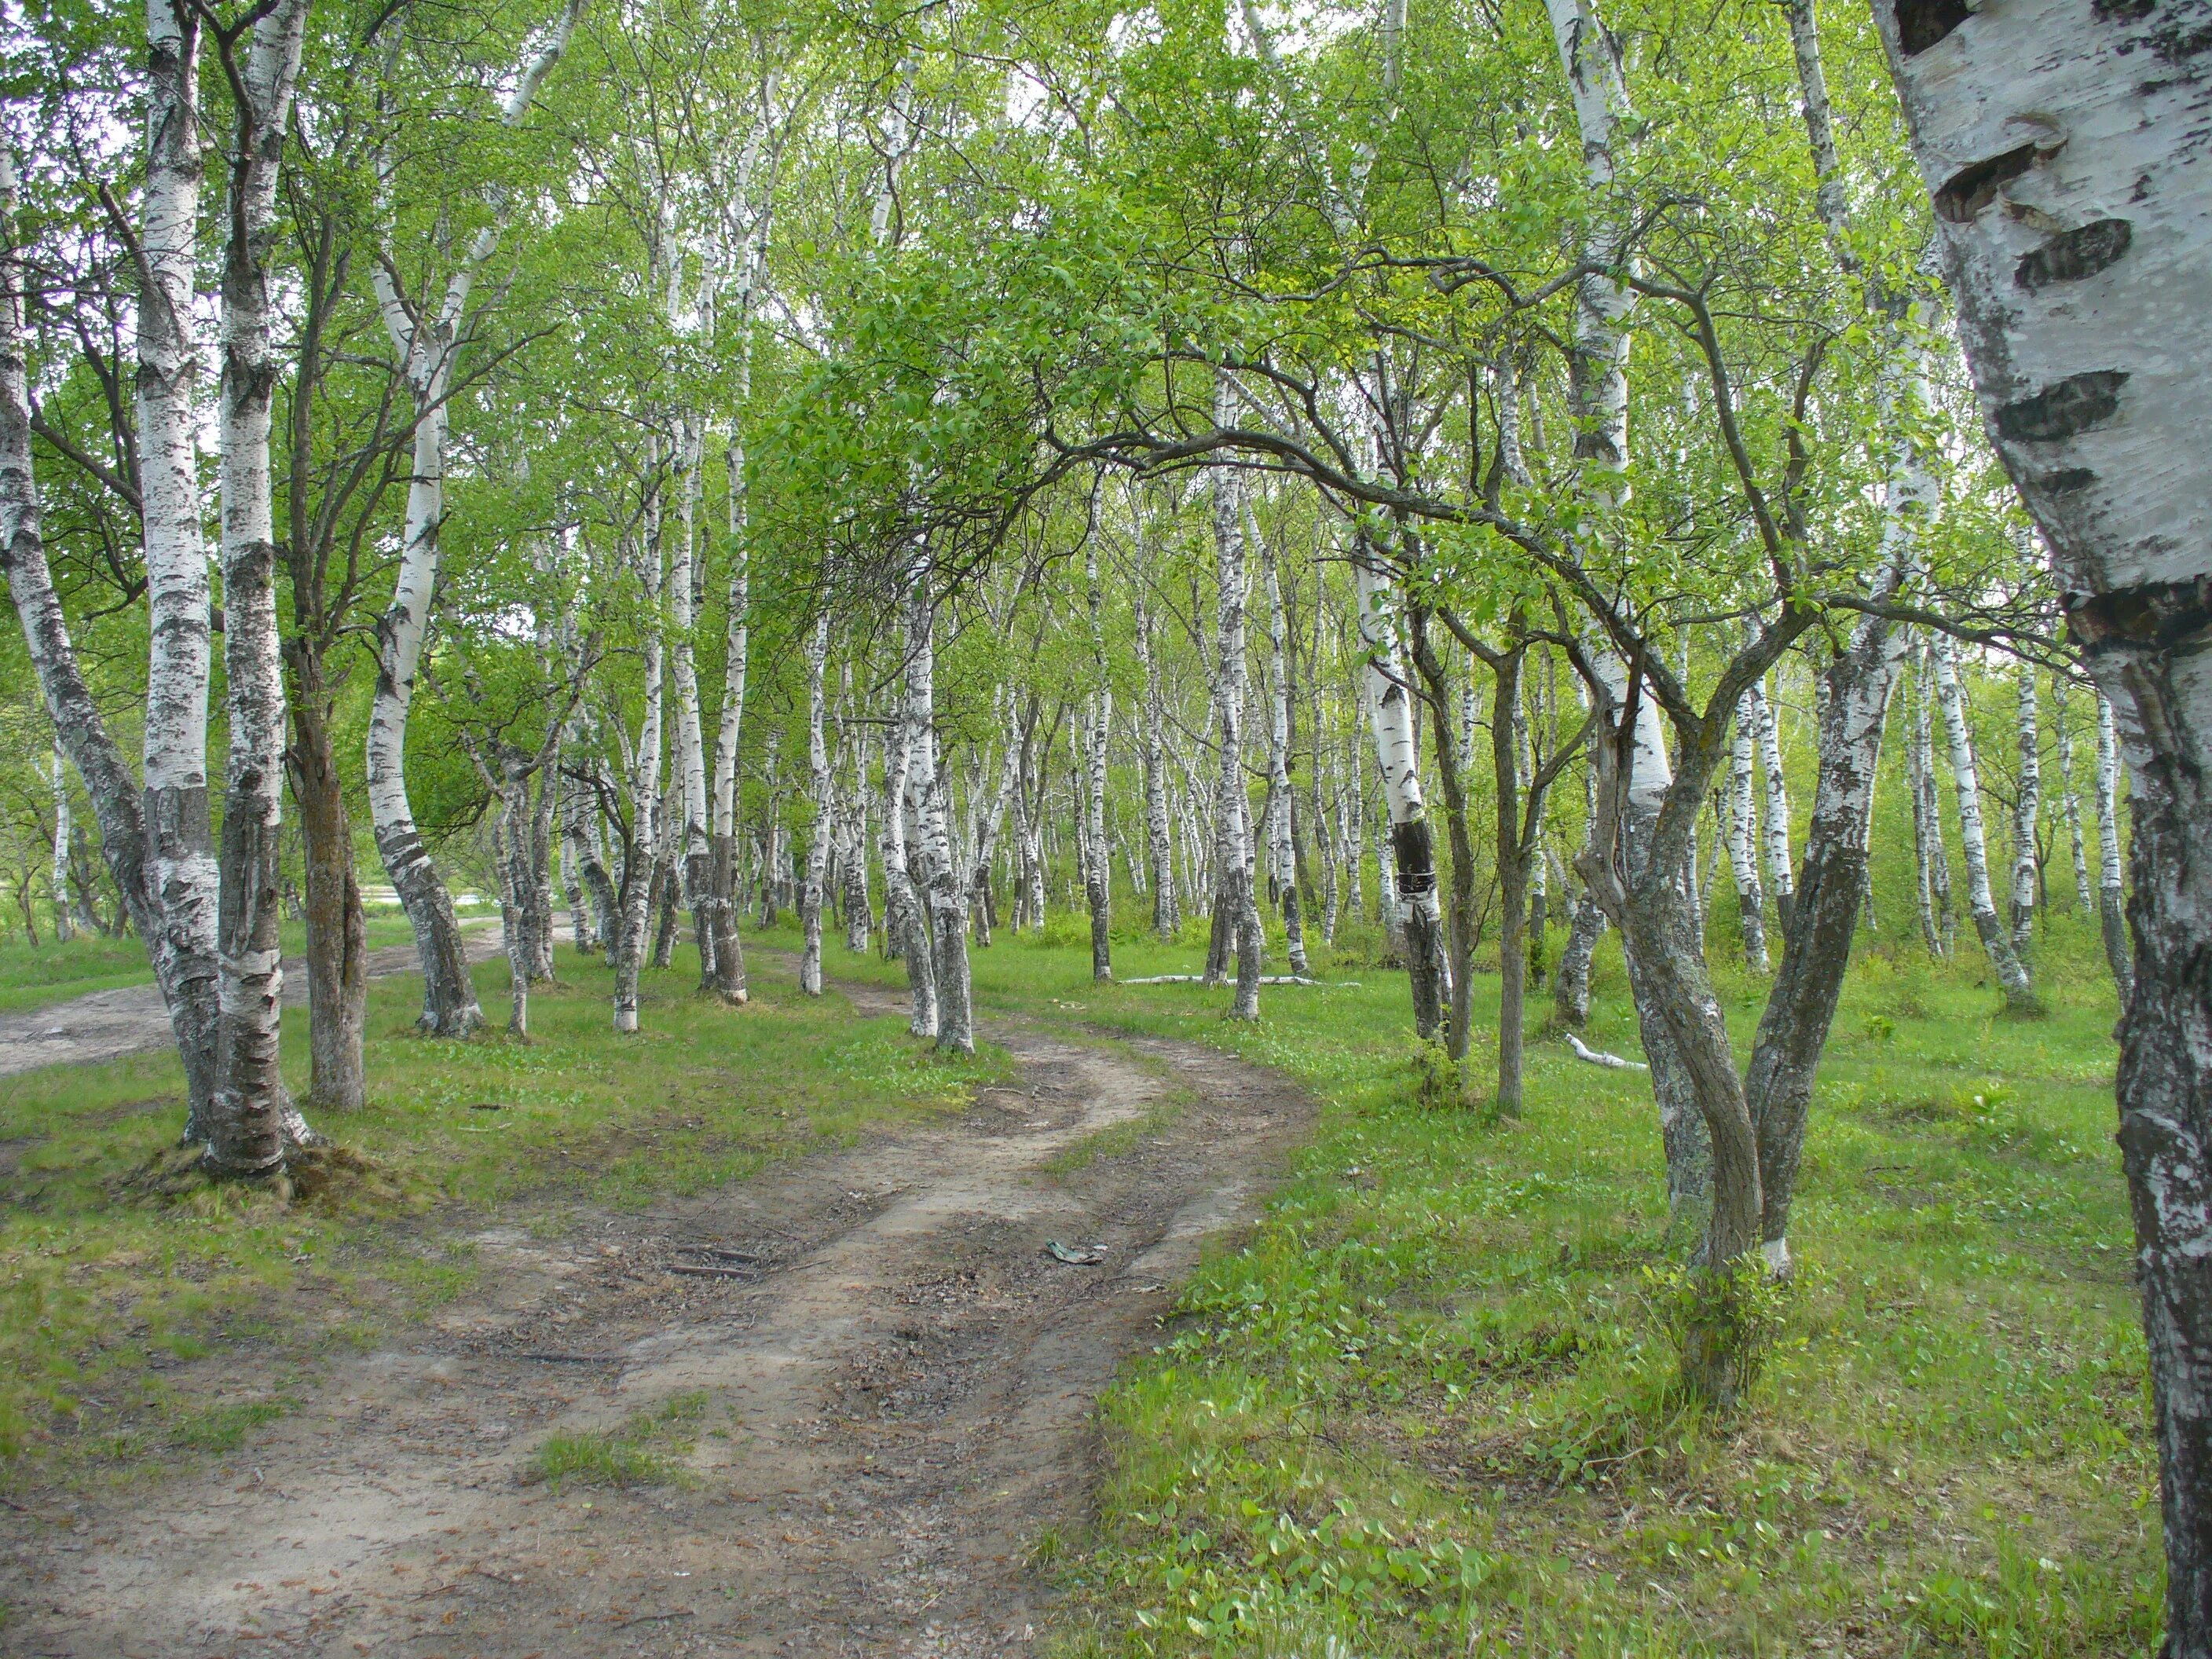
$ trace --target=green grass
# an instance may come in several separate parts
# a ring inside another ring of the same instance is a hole
[[[683,1480],[683,1461],[696,1446],[696,1426],[706,1413],[710,1396],[703,1390],[678,1395],[650,1411],[636,1413],[608,1431],[555,1433],[540,1444],[528,1468],[526,1478],[550,1485],[556,1492],[565,1484],[611,1487],[672,1484]]]
[[[1003,1053],[948,1062],[918,1048],[896,1019],[860,1019],[842,998],[803,999],[785,974],[757,971],[750,1006],[735,1010],[696,996],[696,957],[647,976],[642,1035],[620,1039],[611,1031],[611,975],[562,947],[562,988],[534,993],[530,1043],[489,1032],[463,1043],[426,1040],[413,1032],[421,984],[410,975],[373,981],[368,1027],[368,1107],[315,1120],[344,1150],[309,1195],[285,1206],[266,1194],[191,1182],[165,1196],[145,1189],[145,1171],[167,1169],[182,1111],[179,1067],[167,1054],[18,1075],[0,1098],[0,1486],[83,1476],[166,1447],[220,1450],[208,1401],[171,1378],[179,1362],[229,1354],[285,1380],[325,1352],[375,1342],[380,1331],[467,1293],[478,1269],[464,1234],[497,1222],[558,1237],[586,1208],[630,1209],[752,1175],[781,1159],[851,1139],[891,1114],[952,1108],[1007,1068]],[[284,1060],[294,1088],[307,1084],[305,1019],[286,1019]],[[495,1017],[503,1010],[504,966],[478,968],[478,993]]]
[[[1516,1123],[1423,1106],[1403,974],[1322,951],[1321,969],[1359,988],[1267,990],[1256,1029],[1225,1023],[1225,991],[1092,985],[1079,945],[1001,941],[974,957],[980,997],[1041,1017],[1211,1042],[1301,1079],[1323,1103],[1320,1129],[1249,1245],[1206,1262],[1159,1346],[1134,1361],[1103,1404],[1112,1455],[1094,1535],[1055,1554],[1076,1600],[1060,1644],[1069,1659],[1134,1655],[1681,1656],[2149,1655],[2157,1649],[2162,1589],[2155,1480],[2124,1194],[2112,1144],[2112,998],[2090,926],[2062,917],[2038,951],[2049,1017],[2010,1020],[1972,947],[1941,966],[1893,937],[1855,965],[1818,1093],[1795,1225],[1800,1276],[1784,1308],[1781,1342],[1744,1413],[1724,1421],[1686,1410],[1674,1391],[1663,1178],[1646,1081],[1579,1064],[1553,1042],[1532,1044],[1528,1111]],[[1601,955],[1592,1042],[1638,1052],[1616,951]],[[1192,969],[1201,945],[1128,939],[1116,946],[1122,975]],[[1747,1044],[1765,987],[1724,966],[1721,989]],[[898,969],[832,954],[830,969],[891,979]]]
[[[132,934],[117,939],[82,933],[64,943],[46,937],[35,947],[20,938],[0,939],[0,1012],[33,1008],[92,993],[151,982],[152,976],[144,950]],[[369,949],[407,944],[412,937],[403,915],[392,910],[368,916],[365,928]],[[304,924],[289,921],[283,928],[284,951],[295,957],[305,950]],[[465,911],[464,919],[496,912]]]

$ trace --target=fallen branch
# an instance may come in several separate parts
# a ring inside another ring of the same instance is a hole
[[[1592,1064],[1608,1068],[1648,1072],[1650,1068],[1645,1063],[1631,1060],[1608,1052],[1592,1049],[1572,1032],[1565,1033],[1565,1040],[1577,1058]]]
[[[750,1279],[758,1276],[755,1270],[738,1267],[673,1264],[667,1270],[675,1274],[708,1278]]]

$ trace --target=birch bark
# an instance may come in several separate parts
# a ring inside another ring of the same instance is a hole
[[[2212,924],[2212,669],[2201,653],[2212,559],[2212,502],[2203,488],[2200,452],[2212,404],[2202,365],[2212,351],[2212,310],[2202,299],[2212,162],[2198,137],[2212,108],[2212,70],[2201,50],[2212,21],[2206,0],[2145,5],[2040,0],[1975,11],[1914,0],[1879,0],[1874,9],[1936,210],[1966,351],[1991,439],[2042,532],[2060,580],[2069,629],[2112,707],[2133,784],[2135,981],[2120,1025],[2120,1139],[2133,1202],[2163,1488],[2168,1651],[2176,1659],[2212,1656],[2212,1000],[2202,969]]]
[[[1279,891],[1285,933],[1285,952],[1291,974],[1303,977],[1310,972],[1304,939],[1291,828],[1293,794],[1289,763],[1291,740],[1286,618],[1278,564],[1271,544],[1261,540],[1263,582],[1269,607],[1267,621],[1270,671],[1269,753],[1271,811],[1269,817],[1270,874]]]
[[[2017,666],[2018,754],[2018,791],[2014,805],[2009,915],[2012,949],[2025,961],[2033,942],[2033,924],[2038,894],[2039,858],[2038,836],[2041,799],[2039,703],[2033,665],[2023,659]]]
[[[137,391],[143,552],[149,614],[149,651],[143,744],[143,816],[161,955],[169,964],[167,988],[188,1082],[187,1140],[202,1140],[217,1082],[219,1045],[219,875],[213,842],[206,757],[211,667],[211,599],[196,461],[199,362],[192,319],[204,162],[199,136],[199,19],[173,0],[147,0],[146,170],[139,239],[140,290],[137,309]]]
[[[2135,964],[2128,947],[2124,907],[2124,887],[2118,811],[2118,750],[2116,716],[2112,702],[2100,691],[2097,695],[2098,719],[2095,787],[2100,858],[2099,911],[2103,945],[2124,1011],[2131,1001],[2135,982]]]
[[[2038,1007],[2031,980],[2025,966],[2014,952],[1996,908],[1990,879],[1978,775],[1958,673],[1955,647],[1947,635],[1939,635],[1934,643],[1936,692],[1945,728],[1956,798],[1972,921],[2011,1010],[2027,1013]]]
[[[907,577],[906,721],[910,746],[908,789],[915,803],[920,829],[934,984],[937,1048],[972,1054],[974,1044],[964,908],[949,833],[946,793],[939,764],[935,727],[933,583],[925,556],[917,553]]]
[[[817,618],[805,649],[808,694],[810,796],[814,817],[809,831],[804,885],[799,905],[803,944],[799,974],[801,994],[811,996],[822,995],[823,909],[834,805],[825,733],[825,673],[829,641],[829,619],[826,612]]]
[[[632,1034],[639,1030],[639,988],[652,921],[654,878],[659,866],[661,773],[663,757],[664,641],[659,619],[663,580],[658,517],[649,511],[634,555],[647,621],[641,646],[643,686],[643,707],[639,735],[632,752],[628,787],[634,826],[624,859],[614,960],[614,1030]]]
[[[1085,896],[1090,914],[1093,981],[1111,981],[1111,866],[1107,843],[1106,813],[1107,764],[1111,694],[1105,679],[1108,665],[1103,623],[1103,600],[1095,537],[1085,544],[1086,599],[1096,683],[1087,695],[1084,728],[1085,781],[1083,828]]]
[[[1249,807],[1243,760],[1243,725],[1247,678],[1245,605],[1247,580],[1241,477],[1233,468],[1214,468],[1210,483],[1217,583],[1214,715],[1220,745],[1215,793],[1215,908],[1217,933],[1226,931],[1234,945],[1236,986],[1230,1017],[1248,1021],[1259,1018],[1261,934],[1247,849]],[[1225,374],[1217,378],[1214,416],[1218,425],[1233,425],[1235,393]]]
[[[371,281],[415,410],[414,456],[394,597],[379,625],[379,667],[367,745],[368,790],[374,840],[416,937],[425,980],[425,1006],[419,1024],[434,1036],[461,1036],[483,1023],[446,886],[413,818],[404,773],[406,726],[438,577],[449,416],[448,400],[475,276],[499,246],[509,210],[508,198],[502,197],[491,220],[474,236],[435,307],[414,308],[401,294],[390,260],[379,261]],[[500,112],[504,125],[518,125],[563,52],[582,14],[585,0],[568,0],[550,36],[530,58]]]
[[[218,1060],[204,1162],[210,1171],[225,1177],[257,1179],[282,1170],[288,1140],[304,1138],[305,1122],[289,1109],[280,1066],[281,967],[279,843],[286,716],[276,609],[274,519],[270,445],[275,374],[269,281],[279,171],[306,25],[307,0],[281,0],[253,26],[245,70],[232,87],[236,109],[222,285],[221,552],[225,605],[226,713],[230,733],[221,854]]]

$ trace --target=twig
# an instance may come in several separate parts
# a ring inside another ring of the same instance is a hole
[[[1572,1032],[1565,1033],[1565,1040],[1577,1058],[1592,1064],[1608,1068],[1649,1072],[1648,1064],[1631,1060],[1607,1052],[1592,1049]]]
[[[671,1273],[681,1275],[721,1279],[750,1279],[756,1276],[753,1270],[747,1267],[683,1264],[674,1264],[668,1269]]]
[[[619,1622],[613,1627],[618,1630],[646,1623],[672,1621],[696,1617],[693,1610],[684,1609],[673,1612],[636,1616]]]

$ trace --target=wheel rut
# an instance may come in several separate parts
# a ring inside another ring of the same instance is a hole
[[[1283,1079],[1198,1045],[1146,1039],[1091,1042],[1015,1020],[985,1020],[984,1033],[1012,1053],[1018,1075],[958,1116],[921,1121],[644,1215],[605,1215],[552,1242],[508,1226],[475,1234],[483,1287],[400,1344],[329,1366],[303,1404],[236,1456],[126,1500],[0,1517],[15,1617],[0,1631],[0,1652],[30,1655],[577,1656],[628,1654],[976,1656],[1032,1652],[1052,1597],[1032,1563],[1040,1540],[1085,1524],[1100,1462],[1093,1404],[1125,1357],[1146,1345],[1205,1243],[1246,1222],[1312,1119],[1309,1099]],[[532,1484],[526,1473],[549,1436],[605,1431],[674,1408],[692,1414],[678,1481],[618,1489]],[[902,1012],[902,1000],[870,988],[836,987],[863,1014]],[[1096,1249],[1097,1266],[1066,1265],[1048,1253],[1051,1242]],[[1066,1156],[1094,1135],[1128,1125],[1086,1160]]]

